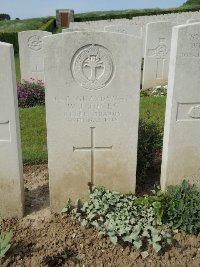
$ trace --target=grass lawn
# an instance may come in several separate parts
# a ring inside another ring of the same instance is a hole
[[[24,164],[31,163],[47,162],[47,155],[46,132],[45,113],[45,109],[44,105],[39,107],[27,108],[22,109],[21,107],[19,110],[20,118],[21,136],[22,146],[23,160]]]
[[[4,20],[0,21],[0,32],[16,32],[30,30],[35,30],[39,28],[45,23],[51,19],[53,17],[44,17],[42,18],[36,18],[20,20]]]
[[[160,126],[162,131],[163,131],[164,125],[165,108],[166,104],[166,97],[141,97],[140,100],[140,116],[141,118],[145,118],[149,117],[149,119],[157,122]]]
[[[23,160],[24,164],[47,162],[46,124],[45,121],[45,106],[40,107],[26,108],[19,110],[20,116],[21,136],[22,144]],[[165,104],[166,97],[141,97],[140,110],[140,115],[143,119],[149,116],[152,120],[159,121],[162,130],[164,121]]]

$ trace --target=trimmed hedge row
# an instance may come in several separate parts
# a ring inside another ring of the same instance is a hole
[[[50,19],[47,23],[46,23],[39,28],[38,30],[46,31],[53,32],[56,26],[56,22],[55,18]]]
[[[200,10],[200,6],[190,7],[186,6],[186,7],[173,8],[167,9],[162,9],[158,8],[150,9],[127,10],[119,11],[107,11],[103,12],[101,11],[97,12],[93,12],[75,15],[74,21],[76,22],[93,21],[100,20],[119,19],[125,18],[128,19],[132,19],[132,17],[141,16],[146,16],[157,15],[174,13],[191,12],[199,11]]]
[[[0,41],[8,43],[13,44],[15,54],[17,54],[19,52],[18,37],[18,32],[0,32]],[[48,31],[52,32],[55,28],[55,19],[53,18],[48,21],[48,22],[41,26],[38,30]]]
[[[16,52],[17,54],[19,50],[18,39],[18,32],[0,32],[0,40],[1,42],[5,42],[8,43],[13,44],[15,54]]]

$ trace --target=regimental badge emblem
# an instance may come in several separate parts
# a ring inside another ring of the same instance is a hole
[[[73,58],[72,57],[71,68],[72,74],[75,80],[79,85],[88,90],[96,90],[104,88],[112,79],[114,70],[114,66],[111,52],[108,51],[108,49],[100,45],[94,44],[89,45],[85,46],[78,50],[75,54]]]
[[[195,119],[199,119],[200,117],[200,105],[196,105],[198,106],[193,106],[190,110],[188,114],[191,118]]]
[[[41,37],[40,37],[36,35],[29,37],[28,42],[28,47],[33,50],[36,51],[38,51],[42,49],[42,41]]]

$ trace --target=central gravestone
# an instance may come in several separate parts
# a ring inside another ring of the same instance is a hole
[[[65,205],[70,197],[72,201],[86,198],[88,193],[88,183],[127,193],[135,191],[135,183],[138,127],[140,71],[141,67],[141,40],[128,35],[104,32],[74,32],[70,33],[60,34],[44,38],[45,56],[45,72],[47,117],[48,149],[51,206],[53,210],[60,211]]]

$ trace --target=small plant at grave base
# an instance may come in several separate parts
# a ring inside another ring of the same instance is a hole
[[[21,82],[17,82],[17,86],[18,102],[19,107],[25,108],[26,107],[31,107],[35,106],[44,105],[45,103],[45,90],[44,83],[40,80],[35,81],[32,77],[30,81],[23,80],[25,81]]]
[[[152,96],[167,96],[167,86],[158,86],[154,88],[153,88],[152,92]]]
[[[167,85],[163,86],[158,86],[150,88],[145,90],[141,90],[140,95],[142,97],[155,96],[153,97],[167,96]]]
[[[150,120],[150,116],[151,115],[147,114],[147,118],[139,120],[138,142],[137,164],[137,180],[139,181],[143,181],[147,175],[147,171],[149,167],[153,164],[157,156],[157,152],[161,151],[162,145],[162,133],[158,123]]]
[[[62,257],[63,259],[67,260],[72,256],[72,252],[66,248],[65,248],[63,252]]]
[[[144,90],[141,90],[140,93],[140,97],[145,97],[149,96],[148,92]]]
[[[159,193],[155,196],[146,196],[139,198],[131,194],[127,195],[124,195],[117,192],[112,192],[103,188],[90,187],[89,201],[82,205],[79,200],[77,204],[73,209],[70,205],[63,209],[63,212],[69,212],[73,219],[80,221],[82,226],[93,226],[97,228],[100,234],[108,235],[113,244],[115,244],[120,240],[131,243],[138,249],[142,247],[146,241],[153,246],[154,250],[157,252],[167,243],[171,243],[171,234],[161,226],[161,219],[163,211],[161,204],[161,200],[164,196],[164,193]]]
[[[174,228],[183,230],[188,232],[192,234],[198,234],[200,231],[200,193],[197,189],[196,185],[190,185],[185,179],[181,185],[173,186],[169,186],[167,190],[165,202],[164,200],[163,205],[163,215],[162,222]]]
[[[9,232],[0,232],[0,258],[5,256],[6,252],[8,251],[11,246],[10,243],[13,236],[12,232],[11,231]]]

